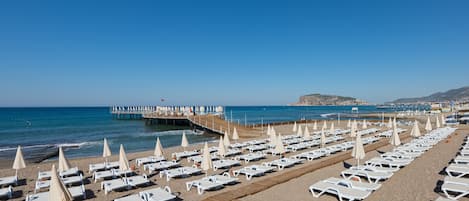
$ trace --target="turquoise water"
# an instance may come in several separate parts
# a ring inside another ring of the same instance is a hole
[[[92,156],[101,156],[103,138],[107,137],[113,153],[117,153],[120,144],[124,144],[127,152],[133,152],[153,149],[156,137],[160,137],[164,147],[179,146],[183,130],[187,133],[190,143],[198,143],[218,139],[213,135],[196,135],[188,128],[175,127],[162,125],[145,125],[144,121],[138,120],[117,120],[112,118],[107,107],[93,107],[87,108],[0,108],[0,158],[13,158],[17,145],[23,145],[25,158],[30,158],[49,153],[54,150],[60,145],[68,147],[65,151],[68,157]],[[351,112],[351,106],[307,106],[303,107],[277,106],[253,106],[249,107],[231,106],[225,108],[225,118],[244,124],[277,122],[282,121],[291,121],[301,119],[314,119],[335,118],[324,114],[339,113],[347,114]],[[359,113],[366,113],[380,111],[373,106],[359,106]]]

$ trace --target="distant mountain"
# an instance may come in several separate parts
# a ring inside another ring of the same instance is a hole
[[[352,97],[348,97],[333,95],[323,95],[316,93],[318,94],[314,94],[304,95],[300,97],[298,102],[291,105],[301,106],[316,105],[368,105],[368,103],[362,100],[357,99]]]
[[[432,94],[428,96],[416,98],[403,98],[395,100],[391,103],[408,103],[427,102],[448,101],[469,101],[469,86],[468,86],[456,89],[452,89],[445,92],[439,92]]]

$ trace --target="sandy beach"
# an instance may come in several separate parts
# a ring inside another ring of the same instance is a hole
[[[72,159],[70,163],[82,170],[86,178],[85,185],[88,200],[110,200],[136,193],[140,191],[157,187],[169,186],[178,197],[185,200],[217,200],[212,198],[227,197],[220,200],[230,200],[228,195],[235,191],[253,187],[255,183],[273,180],[269,187],[250,195],[235,198],[241,200],[317,200],[308,191],[308,186],[319,180],[334,176],[338,177],[345,164],[354,164],[356,160],[350,159],[350,150],[313,161],[306,161],[301,164],[281,171],[277,171],[249,181],[243,176],[239,176],[240,183],[232,186],[228,186],[220,190],[207,192],[202,195],[198,195],[195,189],[188,192],[185,188],[185,183],[203,177],[204,175],[173,179],[169,182],[155,174],[149,175],[152,185],[121,192],[112,192],[106,195],[100,189],[100,182],[94,183],[88,170],[88,164],[104,162],[102,157],[95,157]],[[454,135],[448,143],[442,142],[426,153],[391,179],[385,182],[382,188],[371,195],[369,200],[380,200],[389,195],[391,190],[403,185],[401,183],[407,184],[409,189],[423,187],[418,183],[412,183],[406,182],[410,173],[415,178],[425,177],[425,187],[431,188],[420,191],[424,199],[432,199],[437,197],[438,193],[431,193],[437,184],[437,180],[443,177],[437,174],[454,155],[460,144],[462,139],[468,132],[467,128],[458,130],[458,135]],[[26,195],[33,193],[38,171],[50,170],[53,161],[36,164],[28,164],[28,167],[19,171],[19,175],[22,185],[14,187],[14,200],[24,200]],[[388,151],[392,148],[387,143],[388,139],[383,139],[378,142],[364,147],[368,150],[372,149],[367,153],[366,159],[376,156],[378,152],[374,150]],[[145,152],[131,153],[126,154],[132,167],[135,165],[135,158],[153,155],[153,149]],[[10,168],[12,161],[3,161],[0,177],[15,175],[14,171]],[[291,133],[291,125],[274,126],[278,133]],[[165,148],[165,155],[167,159],[171,158],[170,153],[182,151],[181,147]],[[249,163],[249,165],[273,160],[279,158],[269,155],[266,159]],[[410,127],[408,131],[400,136],[404,142],[409,140]],[[332,196],[322,196],[319,200],[338,200]],[[137,167],[135,172],[140,175],[149,172],[144,172],[142,167]],[[342,121],[339,126],[335,120],[336,128],[345,128],[346,121]],[[180,161],[182,166],[192,166],[186,159]],[[419,170],[428,163],[433,168],[423,171]],[[200,149],[202,144],[192,146],[186,150]],[[210,170],[209,174],[218,174],[229,170],[219,170],[215,172]],[[109,161],[117,161],[118,157],[115,152]],[[311,149],[286,154],[288,156],[311,150]],[[218,142],[214,142],[208,146],[218,146]],[[304,168],[318,167],[313,171]],[[241,167],[233,167],[234,171]],[[331,163],[325,167],[321,166]],[[345,162],[341,161],[346,158]]]

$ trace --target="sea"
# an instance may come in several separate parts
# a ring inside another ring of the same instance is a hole
[[[109,107],[40,107],[36,108],[0,108],[0,159],[13,159],[18,145],[23,146],[23,154],[27,160],[36,160],[48,154],[55,153],[58,146],[64,147],[66,156],[72,158],[90,156],[100,156],[102,152],[103,138],[107,138],[113,153],[118,153],[119,145],[123,144],[127,152],[135,152],[153,149],[157,136],[161,140],[163,147],[179,146],[183,132],[185,132],[190,143],[200,143],[217,140],[218,136],[211,134],[205,134],[201,135],[187,127],[179,127],[164,125],[146,125],[144,120],[119,120],[112,117]],[[292,121],[303,119],[326,119],[337,118],[339,113],[345,116],[352,113],[352,107],[358,107],[358,113],[388,112],[392,110],[378,109],[374,106],[225,106],[224,111],[224,119],[242,124],[253,124]]]

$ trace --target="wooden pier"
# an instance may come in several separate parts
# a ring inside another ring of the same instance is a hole
[[[258,129],[238,124],[234,124],[224,120],[221,115],[216,115],[210,114],[202,115],[180,116],[165,116],[159,115],[155,113],[151,113],[143,115],[143,118],[148,122],[153,122],[157,124],[180,125],[189,126],[196,129],[218,134],[222,135],[227,131],[231,137],[235,126],[238,133],[239,137],[244,138],[257,137],[261,135],[262,131]]]
[[[236,127],[239,137],[242,138],[257,137],[263,134],[261,127],[250,126],[229,122],[224,119],[224,108],[221,106],[115,106],[110,108],[110,112],[115,119],[141,119],[145,120],[146,124],[159,124],[179,126],[189,126],[192,128],[222,135],[226,132],[231,136],[235,127]]]

